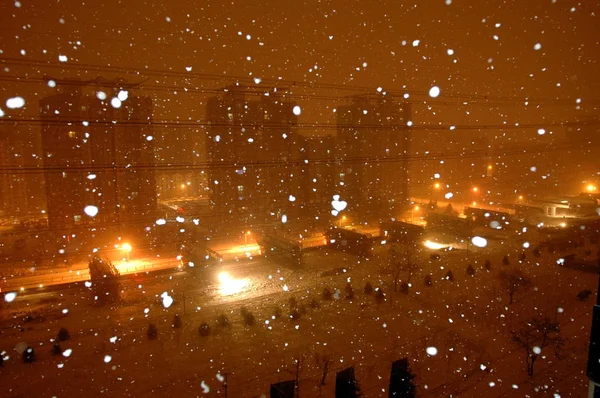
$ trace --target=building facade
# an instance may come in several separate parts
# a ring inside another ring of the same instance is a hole
[[[393,216],[408,203],[408,163],[410,147],[410,136],[407,123],[410,119],[410,107],[408,103],[400,103],[381,95],[359,95],[347,98],[348,103],[337,107],[338,129],[336,159],[339,169],[339,180],[341,199],[348,203],[348,213],[364,219],[386,219]]]
[[[156,188],[154,164],[152,113],[152,102],[150,98],[132,95],[122,84],[96,80],[92,82],[58,81],[57,94],[43,98],[40,102],[40,114],[42,121],[41,133],[47,203],[48,221],[50,227],[66,228],[77,225],[110,225],[117,223],[151,222],[150,217],[156,213]],[[85,214],[84,209],[88,206],[95,206],[98,210],[96,215]]]
[[[301,151],[301,140],[297,131],[297,115],[293,112],[296,104],[283,89],[233,85],[223,88],[219,94],[209,99],[207,105],[207,117],[208,121],[207,142],[210,202],[216,219],[246,225],[261,224],[291,220],[298,216],[306,198],[306,174],[301,167],[304,156]]]

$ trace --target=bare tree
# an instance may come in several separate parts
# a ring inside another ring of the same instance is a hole
[[[410,282],[411,279],[417,267],[417,266],[414,260],[414,243],[410,242],[399,244],[398,246],[394,245],[390,248],[388,255],[388,266],[393,279],[394,287],[394,292],[397,292],[401,279],[400,277],[403,271],[407,273],[407,282]]]
[[[517,269],[512,269],[505,271],[501,271],[498,276],[499,279],[502,286],[507,292],[509,296],[509,304],[513,304],[514,296],[517,292],[525,291],[529,289],[532,285],[532,281],[526,274],[521,271]]]
[[[546,347],[550,347],[554,349],[555,355],[559,356],[565,341],[560,335],[560,326],[558,322],[554,321],[547,317],[534,317],[529,320],[518,330],[511,333],[513,342],[524,349],[526,355],[525,358],[528,375],[533,377],[534,369],[534,365],[537,359]]]
[[[329,370],[329,367],[331,363],[331,359],[329,355],[328,354],[316,352],[314,355],[314,358],[317,365],[322,372],[322,376],[320,384],[325,386],[326,382],[326,378]]]
[[[119,278],[120,274],[118,270],[111,261],[95,255],[89,262],[88,266],[89,268],[90,279],[92,283],[92,291],[95,296],[98,303],[114,302],[119,300],[120,290]]]

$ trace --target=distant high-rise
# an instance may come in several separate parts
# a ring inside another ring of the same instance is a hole
[[[95,82],[68,81],[57,81],[58,93],[40,100],[40,113],[42,121],[42,144],[46,186],[48,220],[50,227],[68,227],[76,225],[147,222],[156,209],[156,187],[154,165],[152,114],[152,102],[150,98],[132,95],[118,82]],[[99,213],[83,212],[88,205],[97,207]]]
[[[216,217],[222,220],[231,220],[241,224],[265,223],[290,218],[290,214],[297,212],[306,197],[305,175],[299,166],[302,159],[297,131],[297,115],[293,112],[296,105],[285,91],[274,88],[261,88],[236,85],[224,88],[217,96],[208,99],[207,114],[208,123],[207,150],[209,158],[209,174],[210,200]]]
[[[41,162],[35,136],[29,128],[18,125],[6,123],[0,126],[0,165],[2,169],[0,173],[0,217],[16,217],[45,218],[43,210],[46,206],[44,193],[39,191],[43,188],[43,176],[39,167]]]
[[[340,166],[339,175],[341,199],[348,203],[348,211],[366,218],[383,218],[394,216],[396,210],[407,204],[408,197],[408,162],[410,139],[407,122],[410,118],[410,105],[404,102],[399,103],[382,95],[358,95],[349,97],[349,104],[337,107],[338,123],[337,152],[337,161]]]

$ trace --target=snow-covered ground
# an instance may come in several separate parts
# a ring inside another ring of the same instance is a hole
[[[430,260],[428,250],[420,253],[409,293],[392,292],[393,280],[386,270],[388,245],[378,247],[372,260],[363,260],[338,252],[322,250],[306,256],[305,268],[296,270],[283,267],[251,280],[248,290],[238,295],[222,297],[216,289],[190,289],[174,282],[172,307],[164,308],[152,292],[126,295],[126,302],[115,309],[90,307],[88,298],[82,296],[79,309],[62,316],[55,302],[46,322],[24,324],[32,329],[21,332],[8,328],[13,322],[4,320],[1,347],[9,358],[2,369],[3,395],[8,397],[29,396],[225,396],[221,376],[227,374],[227,397],[255,397],[268,392],[270,383],[296,378],[296,360],[300,359],[299,376],[301,397],[334,396],[335,372],[349,366],[355,366],[357,378],[365,397],[386,397],[392,360],[407,357],[416,377],[418,395],[427,397],[454,396],[468,397],[585,396],[587,389],[585,371],[593,299],[581,303],[576,294],[586,288],[596,293],[597,275],[557,266],[555,261],[566,253],[544,253],[537,259],[530,248],[524,251],[515,240],[511,245],[494,242],[484,249],[457,250],[441,253],[440,260]],[[533,377],[527,377],[523,350],[511,342],[510,333],[533,315],[546,315],[559,321],[568,345],[560,359],[549,349],[538,359]],[[514,304],[508,305],[508,293],[501,289],[497,277],[499,270],[517,267],[532,277],[533,288],[516,294]],[[51,341],[61,324],[70,330],[72,338],[62,346],[73,350],[69,357],[51,355]],[[24,364],[13,349],[20,340],[36,348],[38,360],[32,364]],[[373,296],[361,293],[366,280],[386,291],[386,302],[378,306]],[[330,356],[331,363],[325,386],[320,386],[321,372],[315,361],[316,353]],[[298,320],[289,320],[289,299],[293,295],[308,311]],[[243,326],[240,310],[242,304],[255,314],[258,323],[251,327]],[[181,330],[170,327],[175,313],[183,314],[183,291],[185,291],[186,309]],[[322,301],[321,292],[325,286],[340,290],[340,299]],[[232,322],[231,328],[219,328],[215,318],[224,312]],[[148,340],[146,330],[150,321],[157,325],[159,331],[157,340]],[[198,327],[203,320],[210,323],[213,332],[207,337],[200,337]],[[349,277],[356,296],[351,300],[344,299],[344,286]],[[324,277],[321,272],[346,267],[347,273]],[[308,304],[311,298],[318,298],[321,308],[311,309]],[[275,306],[282,309],[283,319],[272,319]],[[472,263],[477,273],[471,277],[466,274],[467,263]],[[429,287],[423,283],[425,274],[432,274],[433,285]],[[454,282],[442,280],[450,268],[454,274]],[[509,252],[511,265],[502,265],[502,257]],[[437,348],[436,356],[427,355],[428,346]],[[486,258],[493,266],[488,273],[484,268]],[[524,261],[517,260],[522,250],[527,253]],[[244,277],[242,269],[232,276]],[[590,245],[595,259],[597,248]]]

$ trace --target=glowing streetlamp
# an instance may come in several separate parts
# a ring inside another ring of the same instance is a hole
[[[346,220],[346,216],[342,216],[340,220],[340,228],[344,227],[343,226],[343,224]]]
[[[129,262],[130,258],[130,253],[132,249],[132,246],[128,243],[126,243],[122,245],[122,250],[124,250],[126,254],[126,261]]]
[[[434,185],[435,190],[436,189],[440,189],[441,188],[441,184],[438,182],[437,181]]]
[[[472,190],[475,194],[476,193],[479,191],[478,188],[479,187],[473,187]]]
[[[417,205],[411,208],[411,222],[414,218],[414,211],[419,211],[419,206]]]
[[[586,188],[588,192],[593,192],[597,190],[597,187],[596,186],[592,184],[588,184]]]
[[[251,235],[251,232],[250,231],[246,231],[244,234],[244,242],[246,248],[247,245],[247,236]]]

